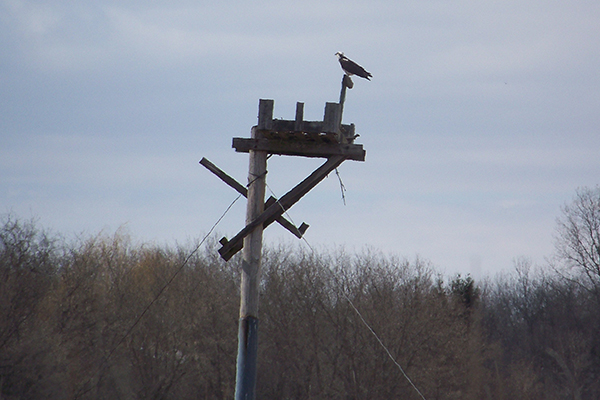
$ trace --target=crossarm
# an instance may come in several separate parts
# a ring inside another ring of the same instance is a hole
[[[247,198],[248,189],[245,187],[233,178],[219,168],[207,159],[203,157],[200,163],[202,165],[242,195]],[[309,225],[303,222],[299,228],[282,216],[279,216],[276,220],[279,224],[288,230],[298,238],[301,239],[308,226]],[[265,204],[266,208],[278,200],[274,198],[270,198]]]
[[[257,218],[244,227],[238,234],[229,241],[222,239],[221,241],[222,247],[218,250],[222,257],[227,261],[242,248],[244,238],[257,227],[262,224],[265,228],[279,217],[287,210],[298,201],[344,161],[346,156],[333,156],[300,183],[283,196],[277,201],[271,205]]]

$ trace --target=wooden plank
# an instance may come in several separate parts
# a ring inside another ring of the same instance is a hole
[[[303,121],[304,103],[300,102],[297,102],[296,107],[296,111],[294,125],[294,131],[302,131],[303,127]]]
[[[299,227],[297,227],[282,216],[279,216],[276,220],[281,226],[285,228],[293,234],[298,238],[301,239],[306,230],[308,229],[309,225],[303,222]],[[277,200],[275,197],[271,196],[265,204],[265,209],[269,207],[273,204],[277,202]]]
[[[352,144],[328,143],[298,140],[296,141],[283,141],[263,139],[233,138],[232,147],[238,152],[248,152],[251,150],[266,151],[271,154],[289,155],[327,158],[338,155],[342,155],[351,160],[361,161],[365,161],[366,152],[361,144]]]
[[[247,188],[242,185],[204,157],[199,163],[202,165],[242,195],[247,198]],[[303,235],[309,226],[309,225],[303,222],[299,228],[282,216],[280,216],[276,221],[298,238],[301,239]],[[278,200],[272,196],[265,204],[265,208],[266,208]]]
[[[274,119],[271,129],[272,131],[283,132],[294,132],[298,131],[319,133],[322,132],[323,121],[302,121],[301,129],[297,129],[297,124],[295,120]]]
[[[291,132],[298,131],[296,128],[296,121],[292,120],[274,119],[271,126],[270,131],[279,132]],[[322,121],[302,121],[302,129],[300,129],[301,132],[310,133],[325,133],[324,122]],[[345,128],[349,129],[350,125],[341,125],[342,129]]]
[[[271,205],[259,216],[250,222],[233,238],[225,244],[218,250],[222,257],[227,261],[241,248],[243,239],[258,226],[261,225],[265,228],[273,222],[279,216],[280,216],[321,181],[344,161],[347,157],[338,155],[330,158],[310,175],[287,193],[278,201]]]
[[[273,118],[274,100],[268,99],[259,99],[259,107],[258,124],[257,126],[259,130],[271,130],[273,126]]]
[[[202,165],[218,177],[227,184],[245,197],[247,198],[247,188],[239,183],[233,178],[227,174],[211,162],[205,158],[201,159],[200,164]]]
[[[323,132],[328,133],[332,133],[339,134],[340,132],[341,111],[340,104],[336,103],[327,102],[325,106],[323,126]]]

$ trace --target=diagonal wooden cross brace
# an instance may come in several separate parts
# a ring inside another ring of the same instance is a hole
[[[218,250],[223,259],[227,261],[243,248],[243,239],[261,224],[266,227],[282,216],[282,214],[313,188],[344,161],[346,160],[346,156],[339,155],[331,157],[322,165],[306,178],[278,200],[275,200],[272,204],[268,205],[262,214],[244,227],[238,234],[229,241],[225,238],[221,239],[222,247]]]
[[[203,157],[200,163],[202,165],[242,195],[247,198],[248,189],[208,160]],[[308,228],[310,226],[304,222],[297,228],[295,225],[280,215],[276,220],[278,223],[300,239]],[[275,197],[270,197],[265,204],[265,209],[278,201]]]

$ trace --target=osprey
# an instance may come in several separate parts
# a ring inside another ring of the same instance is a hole
[[[372,77],[372,74],[368,72],[362,67],[346,57],[342,52],[338,52],[334,54],[337,56],[341,66],[345,73],[345,74],[349,76],[354,75],[370,80],[370,77]]]

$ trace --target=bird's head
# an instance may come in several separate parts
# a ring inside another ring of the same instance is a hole
[[[344,53],[339,51],[334,54],[340,59],[344,57]]]

